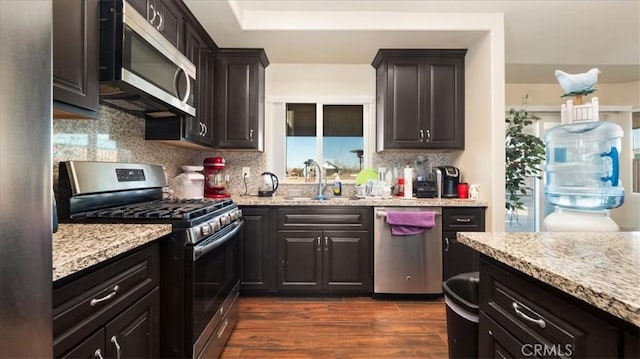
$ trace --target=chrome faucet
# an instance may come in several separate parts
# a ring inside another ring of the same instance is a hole
[[[307,166],[305,167],[314,166],[317,168],[318,184],[318,193],[316,197],[316,199],[326,199],[323,194],[323,189],[324,191],[325,186],[322,181],[322,167],[315,161],[311,159],[309,159],[303,163]],[[307,176],[306,174],[305,179],[307,178],[309,171],[307,171]]]

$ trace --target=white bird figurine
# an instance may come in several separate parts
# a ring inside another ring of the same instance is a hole
[[[593,92],[595,84],[597,83],[598,75],[602,72],[597,68],[592,68],[585,73],[571,74],[559,70],[555,70],[555,75],[560,85],[566,94],[587,94]]]

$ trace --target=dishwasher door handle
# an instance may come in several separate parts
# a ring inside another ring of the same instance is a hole
[[[387,211],[381,210],[377,210],[376,213],[376,217],[386,217],[387,215]],[[441,215],[441,212],[436,210],[433,210],[434,214],[437,216]]]

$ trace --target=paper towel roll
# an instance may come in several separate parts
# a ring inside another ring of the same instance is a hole
[[[407,168],[404,168],[404,198],[413,198],[413,168],[409,167],[405,167]]]

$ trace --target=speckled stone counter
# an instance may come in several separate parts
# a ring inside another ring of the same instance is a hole
[[[70,224],[59,224],[58,230],[53,236],[53,281],[60,279],[108,259],[131,250],[171,233],[171,224]]]
[[[464,232],[458,234],[458,240],[482,253],[607,312],[640,327],[640,232],[588,233],[478,233]]]
[[[365,198],[361,199],[345,197],[330,197],[326,200],[316,200],[302,197],[293,199],[282,196],[267,197],[247,196],[234,196],[233,199],[239,206],[381,206],[432,207],[487,207],[487,203],[483,202],[465,199],[440,199],[436,198],[424,199],[405,199],[396,197],[388,199]]]

